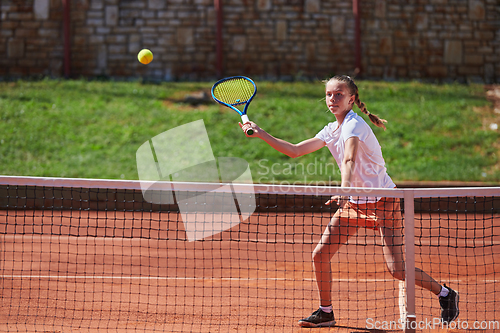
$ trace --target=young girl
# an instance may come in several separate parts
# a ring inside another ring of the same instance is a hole
[[[308,154],[327,146],[335,159],[341,171],[341,187],[395,188],[395,185],[387,173],[380,145],[372,130],[364,120],[352,110],[353,104],[357,105],[362,112],[369,116],[372,123],[385,129],[384,120],[369,112],[359,98],[357,86],[349,76],[334,76],[326,82],[326,104],[329,110],[336,118],[336,122],[329,123],[313,138],[294,144],[274,137],[252,122],[239,125],[245,131],[251,127],[254,131],[253,137],[257,137],[263,140],[273,148],[293,158]],[[393,198],[368,198],[362,201],[334,195],[326,204],[336,201],[340,208],[334,215],[313,252],[313,260],[320,301],[320,307],[308,317],[298,321],[301,327],[314,327],[333,326],[335,322],[332,308],[331,293],[332,284],[330,260],[343,244],[356,233],[359,227],[375,228],[381,235],[385,260],[389,271],[395,279],[405,280],[405,266],[403,252],[402,219],[399,201]],[[419,268],[415,268],[415,281],[417,285],[430,291],[439,296],[442,322],[452,322],[458,315],[458,294],[453,290],[440,284]]]

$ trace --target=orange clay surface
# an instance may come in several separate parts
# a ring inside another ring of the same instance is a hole
[[[395,323],[400,317],[400,284],[387,272],[380,238],[375,231],[362,229],[332,259],[333,305],[338,326],[332,328],[302,329],[296,322],[308,315],[319,306],[311,258],[311,253],[330,217],[312,213],[292,216],[276,213],[254,216],[229,230],[202,241],[186,242],[182,221],[176,213],[99,212],[85,211],[56,211],[47,216],[41,211],[1,211],[0,220],[0,331],[87,332],[163,331],[168,332],[377,332],[400,331]],[[416,214],[416,263],[440,283],[445,283],[458,291],[461,298],[460,319],[472,325],[474,321],[499,320],[500,306],[500,216],[491,216],[477,223],[470,215],[441,216]],[[440,312],[437,298],[428,291],[416,288],[417,321],[438,319]],[[436,332],[468,332],[473,330],[455,329],[451,330],[434,328]],[[379,323],[379,330],[371,329],[375,323]],[[385,323],[393,323],[391,327],[381,327]],[[495,332],[487,329],[473,332]]]

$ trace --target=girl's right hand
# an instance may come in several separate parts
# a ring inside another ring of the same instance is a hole
[[[263,131],[258,125],[251,121],[244,124],[239,123],[240,128],[244,131],[247,137],[259,137],[260,135]],[[250,135],[246,134],[246,133],[250,128],[254,131],[252,135]]]
[[[347,196],[345,196],[333,195],[325,204],[325,205],[329,205],[334,202],[336,202],[339,207],[339,209],[341,212],[344,206],[348,201],[349,200]]]

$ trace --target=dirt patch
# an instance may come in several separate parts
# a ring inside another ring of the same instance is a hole
[[[194,109],[199,110],[207,110],[209,105],[214,103],[211,97],[209,92],[202,90],[203,91],[189,92],[177,92],[172,96],[164,101],[163,104],[170,109],[173,109],[181,111],[189,111]]]
[[[208,110],[209,106],[200,104],[201,105],[192,105],[188,103],[179,102],[170,100],[165,100],[164,102],[163,100],[163,105],[169,109],[180,111],[191,111],[193,110],[204,111]]]
[[[486,93],[485,94],[487,100],[492,102],[492,105],[488,105],[481,107],[473,107],[474,112],[480,116],[482,120],[482,129],[485,130],[500,131],[500,85],[493,85],[491,86],[485,86]]]
[[[500,85],[490,85],[485,87],[486,89],[486,98],[491,101],[492,101],[494,108],[494,113],[500,116]]]
[[[486,87],[486,96],[487,100],[491,101],[494,107],[488,106],[480,109],[484,114],[483,125],[485,125],[486,129],[497,131],[500,131],[499,126],[500,128],[500,85],[491,85]]]
[[[486,106],[482,108],[478,108],[473,110],[480,113],[482,117],[483,130],[488,130],[498,132],[500,132],[500,85],[489,85],[485,87],[487,100],[491,101],[493,105]],[[499,161],[488,170],[486,174],[494,174],[500,172],[500,142],[498,141],[493,144],[496,149],[497,153],[496,154]]]

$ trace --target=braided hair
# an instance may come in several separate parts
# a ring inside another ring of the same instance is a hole
[[[342,82],[346,84],[348,88],[350,93],[356,97],[354,102],[362,112],[368,116],[373,124],[384,129],[386,129],[385,125],[384,125],[387,121],[378,117],[378,116],[369,112],[366,107],[365,103],[361,102],[359,97],[358,88],[354,81],[350,77],[346,75],[336,75],[326,82],[337,81]]]

